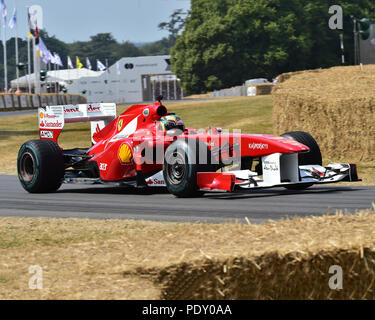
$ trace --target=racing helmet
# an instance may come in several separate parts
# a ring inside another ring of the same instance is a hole
[[[185,126],[183,120],[177,115],[173,113],[171,113],[166,116],[161,118],[159,126],[160,130],[167,131],[175,129],[178,129],[182,131],[183,133],[185,130]]]

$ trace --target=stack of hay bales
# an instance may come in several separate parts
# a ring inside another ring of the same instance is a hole
[[[290,131],[306,131],[313,135],[320,145],[325,158],[340,161],[374,161],[375,154],[375,65],[367,65],[362,68],[358,66],[348,67],[339,67],[284,74],[279,77],[279,84],[273,89],[274,111],[274,127],[277,135]]]
[[[169,300],[212,299],[240,300],[265,299],[375,299],[375,243],[374,236],[375,214],[372,210],[351,215],[337,214],[320,217],[298,218],[264,224],[211,226],[199,239],[199,225],[195,226],[195,235],[186,246],[186,250],[177,254],[169,250],[168,255],[158,261],[158,265],[153,268],[149,262],[145,268],[137,269],[138,274],[151,276],[157,287],[161,288],[160,298]],[[179,241],[187,241],[186,235],[194,236],[188,231]]]

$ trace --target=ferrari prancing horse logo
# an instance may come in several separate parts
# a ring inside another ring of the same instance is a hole
[[[118,131],[121,131],[123,127],[124,120],[122,119],[121,118],[118,124]]]

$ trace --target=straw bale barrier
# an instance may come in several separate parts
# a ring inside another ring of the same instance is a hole
[[[260,224],[252,223],[247,219],[245,224],[238,221],[222,224],[188,223],[169,223],[140,221],[26,218],[0,218],[1,253],[2,261],[0,265],[1,291],[3,299],[203,299],[375,299],[375,210],[368,210],[352,214],[337,213],[318,217],[298,217]],[[30,290],[28,284],[30,275],[25,267],[36,263],[43,268],[44,290]],[[331,290],[329,283],[336,274],[329,273],[331,266],[340,266],[342,270],[342,290]]]
[[[151,269],[137,269],[138,274],[153,275],[154,281],[161,290],[161,299],[188,299],[325,299],[375,299],[375,212],[363,212],[356,215],[346,215],[338,214],[331,216],[293,219],[289,221],[273,222],[262,225],[238,226],[238,239],[227,242],[230,231],[218,233],[211,231],[211,237],[223,235],[224,240],[217,240],[217,244],[211,247],[197,250],[201,258],[180,259],[176,255],[175,260],[183,260],[179,263]],[[341,266],[343,274],[343,290],[332,290],[328,284],[335,273],[329,272],[332,266]],[[191,240],[193,246],[204,239],[198,241]],[[215,240],[204,240],[209,243]],[[243,243],[246,237],[248,243]]]
[[[337,161],[373,161],[375,157],[375,65],[367,65],[362,68],[358,66],[348,67],[338,67],[283,74],[279,78],[279,84],[273,89],[274,111],[273,121],[275,133],[280,134],[290,131],[306,131],[312,134],[320,145],[325,158]]]

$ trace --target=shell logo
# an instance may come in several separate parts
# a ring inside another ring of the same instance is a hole
[[[126,164],[130,163],[133,157],[131,148],[126,144],[124,144],[120,147],[119,152],[119,158],[122,163]]]

